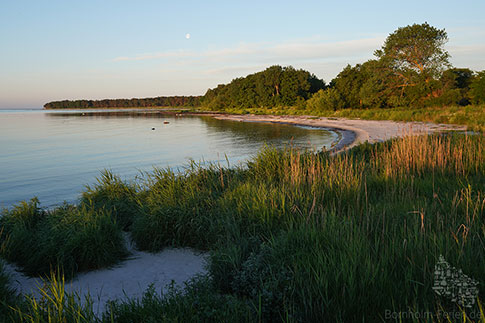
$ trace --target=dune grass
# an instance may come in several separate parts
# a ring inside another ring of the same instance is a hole
[[[13,322],[59,322],[69,322],[78,323],[97,322],[98,320],[93,311],[92,306],[92,301],[89,295],[84,298],[75,293],[67,293],[65,290],[65,283],[64,276],[58,272],[56,273],[51,272],[50,276],[46,276],[41,287],[39,286],[40,297],[37,298],[30,295],[25,295],[23,299],[15,306],[10,306],[7,318]]]
[[[26,274],[36,276],[49,275],[51,271],[60,270],[67,277],[71,277],[79,272],[105,267],[115,264],[127,254],[121,231],[109,212],[84,205],[79,206],[65,205],[52,210],[43,210],[38,207],[38,200],[34,198],[29,202],[22,202],[11,210],[5,210],[0,218],[1,234],[0,238],[1,246],[1,254],[5,259],[14,263],[21,267]]]
[[[137,213],[139,213],[140,207],[137,196],[138,187],[134,184],[124,182],[117,176],[110,171],[106,170],[105,169],[97,179],[97,183],[93,186],[87,186],[85,190],[82,194],[80,204],[86,206],[109,211],[113,216],[119,226],[124,230],[129,230]]]
[[[484,209],[485,205],[484,152],[483,137],[449,136],[410,137],[372,146],[362,145],[346,154],[332,158],[288,152],[262,154],[250,169],[260,180],[258,185],[244,186],[229,209],[259,223],[252,233],[244,232],[241,237],[236,236],[223,248],[219,248],[212,254],[211,271],[220,290],[255,299],[263,297],[263,310],[268,319],[279,315],[281,319],[288,317],[304,321],[342,321],[379,320],[384,318],[385,310],[403,311],[410,307],[421,310],[436,311],[436,300],[432,290],[434,265],[440,253],[470,276],[484,284],[485,252]],[[246,241],[257,236],[263,242],[259,244]],[[245,192],[249,187],[257,187],[256,191]],[[252,211],[261,216],[252,217]],[[247,229],[247,223],[238,233]],[[481,299],[485,293],[481,286]]]
[[[483,135],[447,135],[411,136],[372,145],[363,144],[337,156],[308,153],[289,148],[284,150],[265,149],[244,167],[229,169],[215,165],[205,168],[193,164],[180,174],[165,170],[156,170],[138,187],[107,177],[85,195],[87,202],[80,205],[93,214],[106,214],[112,223],[122,217],[119,210],[129,210],[130,225],[115,228],[130,230],[137,247],[144,250],[156,251],[168,246],[182,246],[211,251],[209,277],[193,281],[185,293],[173,291],[162,297],[149,290],[143,300],[113,303],[104,320],[136,321],[143,316],[156,318],[164,313],[166,321],[196,320],[196,314],[205,320],[255,321],[318,322],[386,321],[387,314],[413,312],[440,314],[423,321],[447,321],[445,313],[465,314],[473,321],[481,321],[479,305],[464,310],[449,299],[440,297],[433,292],[434,267],[441,254],[452,265],[479,283],[479,299],[485,300],[485,144]],[[15,223],[36,223],[40,218],[32,201],[6,214]],[[6,244],[7,256],[18,246]],[[6,232],[14,232],[3,219],[3,227]],[[400,321],[394,315],[390,321]]]

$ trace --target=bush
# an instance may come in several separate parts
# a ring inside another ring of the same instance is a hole
[[[469,94],[472,98],[472,102],[476,104],[485,104],[485,71],[478,72],[475,78],[472,82],[470,86],[470,89]]]

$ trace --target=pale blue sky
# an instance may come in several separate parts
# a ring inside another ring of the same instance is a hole
[[[328,82],[348,63],[353,64],[372,58],[373,51],[381,46],[387,35],[399,27],[426,21],[437,28],[445,28],[450,39],[446,47],[452,56],[451,61],[456,67],[467,67],[477,70],[485,70],[485,0],[439,1],[434,0],[408,1],[210,1],[111,1],[1,0],[0,6],[0,108],[41,107],[45,102],[54,100],[146,97],[169,95],[202,95],[208,88],[263,69],[273,64],[288,65],[306,69]]]

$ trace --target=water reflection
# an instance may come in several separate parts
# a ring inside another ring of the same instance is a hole
[[[10,112],[0,111],[0,196],[0,207],[8,207],[21,200],[38,196],[44,206],[66,201],[75,201],[85,185],[94,183],[101,170],[108,169],[130,181],[142,171],[150,171],[155,167],[170,167],[176,170],[187,165],[189,159],[226,164],[226,156],[231,166],[243,162],[255,154],[265,144],[281,147],[290,143],[299,147],[329,147],[337,137],[335,133],[316,129],[305,129],[289,125],[239,122],[196,116],[181,116],[153,111],[76,111],[20,111]]]
[[[321,129],[297,126],[277,123],[243,122],[217,119],[207,116],[199,116],[190,114],[156,110],[128,110],[102,111],[92,110],[84,111],[75,110],[67,112],[50,111],[46,116],[56,118],[70,118],[79,117],[93,119],[131,119],[135,118],[156,119],[160,119],[169,124],[181,119],[203,121],[207,127],[207,131],[211,133],[224,134],[234,139],[234,144],[248,144],[252,146],[258,146],[262,141],[266,144],[279,147],[289,144],[299,147],[316,149],[329,148],[331,143],[336,140],[337,136],[334,132]]]

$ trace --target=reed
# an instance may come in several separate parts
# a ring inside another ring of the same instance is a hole
[[[67,293],[65,290],[65,281],[63,276],[58,273],[52,272],[43,282],[43,283],[38,289],[40,295],[37,298],[30,295],[25,295],[23,301],[15,307],[11,307],[9,315],[9,321],[16,322],[30,322],[35,323],[40,322],[59,323],[70,322],[81,323],[96,322],[98,321],[92,309],[92,302],[89,296],[82,298],[76,293]]]

